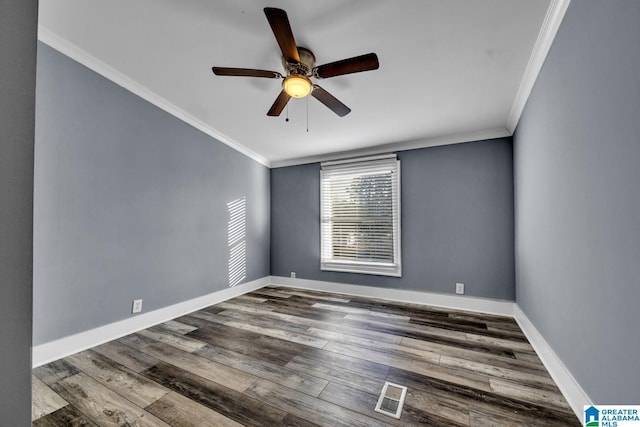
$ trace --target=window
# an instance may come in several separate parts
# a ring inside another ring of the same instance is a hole
[[[321,176],[321,269],[325,270],[396,276],[401,277],[400,239],[400,165],[395,154],[366,158],[322,163]]]

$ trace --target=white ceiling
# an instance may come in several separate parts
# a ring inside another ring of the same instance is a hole
[[[569,0],[394,0],[274,0],[270,2],[239,0],[40,0],[39,39],[200,129],[271,167],[350,154],[376,152],[503,136],[511,134],[567,6]],[[288,108],[289,122],[285,122],[286,109],[278,119],[265,115],[281,89],[280,80],[213,76],[212,65],[282,71],[280,52],[262,9],[267,6],[286,9],[297,44],[313,50],[318,65],[374,51],[379,56],[380,70],[325,79],[318,83],[353,110],[342,119],[311,97],[291,100]]]

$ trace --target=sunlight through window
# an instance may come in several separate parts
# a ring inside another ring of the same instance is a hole
[[[233,287],[240,283],[246,276],[246,244],[245,240],[246,236],[246,197],[242,197],[227,204],[229,216],[228,227],[228,242],[229,252],[228,269],[229,287]]]

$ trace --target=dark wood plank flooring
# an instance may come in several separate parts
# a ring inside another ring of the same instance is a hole
[[[580,426],[579,422],[516,323],[511,318],[291,288],[267,287],[34,369],[33,426],[374,426]],[[400,421],[373,411],[385,380],[409,387]]]

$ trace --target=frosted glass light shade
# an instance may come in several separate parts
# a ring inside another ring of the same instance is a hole
[[[311,81],[307,77],[299,75],[289,75],[283,82],[283,87],[286,93],[292,97],[297,98],[302,98],[306,96],[311,92],[312,88]]]

